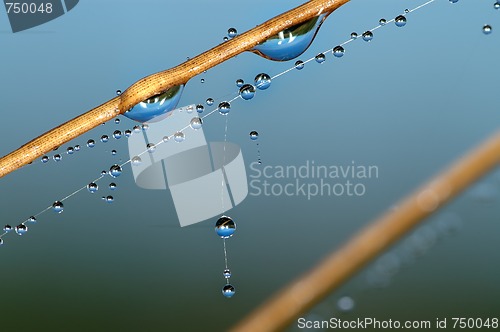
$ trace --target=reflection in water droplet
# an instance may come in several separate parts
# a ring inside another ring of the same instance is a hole
[[[227,298],[231,298],[235,293],[235,289],[232,285],[228,284],[227,284],[223,287],[222,292],[223,296]]]
[[[22,236],[23,235],[28,231],[28,227],[22,224],[19,225],[15,227],[15,231],[18,235]]]
[[[500,3],[499,2],[495,2],[497,3],[494,3],[494,9],[498,10],[499,8],[500,10]]]
[[[139,125],[135,125],[133,128],[133,130],[136,134],[137,133],[141,132],[141,127]]]
[[[95,141],[93,139],[89,139],[87,142],[87,147],[92,148],[95,146]]]
[[[117,90],[116,93],[117,97],[118,96],[122,94],[122,91],[121,90]]]
[[[7,226],[6,224],[3,228],[4,232],[8,232],[12,231],[12,226],[11,226],[7,224]]]
[[[57,154],[53,156],[53,160],[57,162],[62,160],[62,156],[59,154]]]
[[[218,236],[219,236],[224,239],[226,239],[230,237],[234,234],[236,227],[235,223],[234,222],[230,217],[226,216],[221,216],[218,220],[215,225],[215,230]]]
[[[98,185],[96,183],[92,182],[87,185],[87,188],[90,193],[94,193],[98,191]]]
[[[401,15],[400,15],[395,18],[395,23],[397,27],[402,27],[406,25],[407,21],[405,16]]]
[[[151,153],[155,152],[156,148],[155,144],[153,143],[148,143],[146,146],[147,149],[149,153]]]
[[[27,220],[27,222],[34,223],[36,223],[37,220],[35,216],[30,216]]]
[[[0,246],[4,244],[4,242],[2,238],[0,238]]]
[[[80,145],[75,145],[74,148],[75,151],[80,151],[81,148]]]
[[[201,128],[202,126],[202,119],[199,117],[195,117],[191,119],[190,124],[191,128],[195,130],[197,130]]]
[[[54,212],[58,213],[62,213],[64,209],[64,207],[63,203],[59,201],[55,201],[52,205],[52,208]]]
[[[237,30],[234,28],[229,28],[228,31],[228,37],[230,38],[234,38],[237,34]]]
[[[131,160],[132,165],[135,166],[140,165],[142,163],[142,159],[138,156],[134,156]]]
[[[204,110],[204,106],[200,104],[199,103],[196,107],[196,109],[198,113],[202,113]]]
[[[109,136],[107,135],[102,135],[100,139],[101,141],[101,142],[105,143],[109,141]]]
[[[322,63],[324,62],[326,58],[324,54],[322,53],[320,53],[316,55],[315,58],[316,62],[321,64]]]
[[[122,136],[122,132],[119,130],[115,130],[113,134],[113,137],[116,139],[120,139]]]
[[[117,118],[114,120],[115,124],[120,124],[121,120],[118,118]]]
[[[239,94],[243,100],[249,100],[253,98],[255,94],[255,88],[253,85],[249,84],[246,84],[242,86],[239,91]]]
[[[254,78],[255,85],[258,89],[263,90],[268,89],[271,84],[271,78],[268,74],[264,73],[259,73],[261,74],[256,75],[255,80]]]
[[[340,311],[347,312],[353,310],[355,303],[353,299],[351,297],[347,296],[342,296],[337,302],[337,306]]]
[[[223,272],[224,279],[225,277],[226,279],[231,277],[231,275],[232,275],[230,270],[229,269],[225,269]]]
[[[176,132],[174,135],[174,141],[178,143],[183,142],[185,139],[185,134],[182,132]]]
[[[345,52],[344,48],[341,46],[337,46],[335,47],[334,47],[332,52],[334,56],[339,58],[343,56]]]
[[[293,59],[297,57],[305,51],[306,51],[314,39],[322,23],[329,13],[326,13],[290,28],[286,29],[271,37],[262,43],[254,47],[253,52],[265,58],[276,61],[285,61]]]
[[[229,39],[229,37],[225,36],[224,38],[223,36],[223,41],[228,41]]]
[[[176,107],[181,96],[183,88],[183,85],[181,85],[172,87],[164,92],[156,95],[136,105],[123,114],[129,118],[141,122],[145,122],[147,121],[154,122],[162,120],[170,115],[172,110]]]
[[[114,165],[110,167],[109,174],[111,177],[115,178],[121,175],[122,171],[122,169],[119,165],[115,164]]]
[[[206,104],[209,106],[213,105],[214,103],[214,99],[210,98],[207,98],[206,100]]]
[[[257,140],[259,135],[257,131],[251,131],[249,135],[250,135],[250,139],[253,140]]]
[[[483,33],[487,35],[491,33],[492,31],[492,27],[489,25],[484,25],[482,31],[483,29]]]
[[[236,82],[236,86],[238,87],[242,87],[244,83],[244,80],[242,79],[237,79]]]
[[[105,201],[108,203],[112,203],[114,201],[114,197],[110,195],[109,195],[105,197]]]
[[[222,101],[224,102],[219,103],[218,110],[219,108],[219,113],[223,115],[227,115],[229,113],[230,109],[230,103],[226,101]]]
[[[352,32],[350,36],[352,40],[353,39],[357,39],[358,38],[358,34],[356,32]]]
[[[117,186],[117,184],[113,182],[109,184],[109,189],[112,190],[116,190]]]
[[[362,39],[367,42],[371,41],[373,38],[373,33],[371,31],[367,31],[362,34]]]
[[[126,129],[128,130],[125,130],[125,135],[127,138],[131,136],[132,132],[130,129]]]
[[[42,163],[47,163],[49,161],[49,157],[47,156],[43,156],[41,159]]]
[[[385,25],[387,23],[386,19],[382,18],[379,20],[379,24],[381,25]]]
[[[68,147],[66,151],[68,155],[70,155],[74,153],[74,148],[72,147]]]
[[[304,62],[301,60],[299,60],[295,62],[295,68],[298,70],[300,70],[304,68]]]
[[[162,140],[164,143],[168,142],[170,138],[169,137],[168,135],[167,135],[163,137]]]

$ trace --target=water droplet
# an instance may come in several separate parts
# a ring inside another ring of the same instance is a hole
[[[213,105],[214,103],[214,99],[210,98],[207,98],[206,100],[206,104],[209,106]]]
[[[174,141],[178,143],[183,142],[185,139],[185,134],[182,132],[179,131],[174,134]]]
[[[345,49],[341,46],[337,46],[335,47],[334,47],[332,52],[334,56],[339,58],[343,56],[345,52]]]
[[[113,138],[118,139],[120,139],[122,136],[122,132],[119,130],[115,130],[113,134]]]
[[[131,130],[127,129],[126,131],[125,129],[124,135],[125,133],[125,137],[127,137],[127,138],[131,136],[132,132]]]
[[[133,130],[136,134],[137,133],[141,132],[141,127],[139,125],[135,125],[133,128]]]
[[[66,151],[68,155],[70,155],[74,153],[74,148],[72,147],[68,147]]]
[[[192,105],[188,105],[190,106],[187,106],[186,111],[189,115],[190,114],[193,112],[194,108]]]
[[[116,150],[112,150],[111,153],[112,155],[116,155],[117,153],[117,151]]]
[[[52,208],[54,212],[58,213],[62,213],[64,209],[64,207],[63,203],[59,201],[55,201],[52,205]]]
[[[449,0],[450,3],[456,3],[460,0]]]
[[[304,62],[301,60],[299,60],[295,62],[295,68],[298,70],[300,70],[304,68]]]
[[[109,184],[109,189],[112,190],[116,190],[117,186],[117,184],[113,182]]]
[[[237,30],[234,28],[229,28],[228,31],[228,37],[230,38],[234,38],[237,34]]]
[[[116,125],[120,124],[121,120],[118,118],[117,118],[114,120],[115,124],[118,124]]]
[[[103,170],[102,169],[101,174],[103,176],[107,174],[107,171]]]
[[[142,163],[142,159],[138,156],[134,156],[131,160],[132,165],[135,166],[140,165]]]
[[[223,115],[227,115],[229,113],[230,109],[230,103],[226,101],[222,101],[224,102],[219,103],[218,110],[219,108],[219,113]]]
[[[493,8],[497,10],[500,9],[500,2],[495,2],[493,6],[495,7]]]
[[[202,113],[204,110],[204,106],[200,104],[199,103],[196,107],[196,109],[198,113]]]
[[[109,141],[109,136],[107,135],[102,135],[100,139],[101,142],[105,143]]]
[[[34,223],[38,222],[37,221],[36,217],[34,216],[30,216],[27,220],[27,222]]]
[[[87,185],[87,188],[90,193],[94,193],[98,191],[98,185],[96,183],[92,182]]]
[[[395,18],[395,23],[397,27],[402,27],[406,25],[407,21],[406,17],[402,15],[400,15]]]
[[[224,239],[226,239],[230,237],[234,234],[236,227],[235,223],[234,222],[230,217],[226,216],[223,215],[223,216],[219,218],[215,225],[215,230],[218,236],[219,236]]]
[[[114,197],[110,195],[109,195],[105,197],[105,201],[108,203],[112,203],[114,201]]]
[[[371,31],[367,31],[362,34],[362,39],[367,42],[370,42],[373,38],[373,33]]]
[[[23,235],[28,231],[28,227],[25,225],[21,224],[15,227],[15,231],[18,235],[22,236]]]
[[[123,93],[122,92],[121,90],[117,90],[116,93],[117,96],[119,96]]]
[[[74,148],[75,151],[80,151],[81,148],[80,145],[75,145]]]
[[[142,123],[141,128],[143,131],[147,131],[149,129],[149,125],[147,124],[143,124]]]
[[[224,36],[223,39],[223,41],[227,41],[230,39],[226,36]]]
[[[315,58],[316,62],[321,64],[322,63],[326,60],[326,58],[324,54],[322,53],[320,53],[316,55]]]
[[[3,228],[4,232],[8,232],[12,231],[12,226],[11,226],[7,224],[7,226],[6,224]]]
[[[486,35],[490,34],[492,31],[492,27],[489,25],[484,25],[482,31],[483,29],[483,33]]]
[[[236,82],[236,86],[238,87],[242,87],[244,83],[244,80],[242,79],[237,79]]]
[[[57,154],[53,156],[53,160],[57,162],[62,160],[62,156],[59,154]]]
[[[3,240],[4,239],[0,238],[0,246],[4,244]]]
[[[153,143],[148,143],[146,146],[147,149],[149,153],[151,153],[155,152],[156,148],[155,144]]]
[[[257,140],[259,135],[257,131],[251,131],[249,135],[250,135],[250,139],[253,140]]]
[[[223,272],[224,279],[225,277],[226,279],[231,277],[231,275],[232,275],[230,270],[229,269],[225,269]]]
[[[357,39],[358,38],[358,34],[356,32],[352,32],[350,36],[351,39]]]
[[[242,86],[239,91],[239,94],[243,100],[249,100],[253,98],[255,94],[255,90],[256,91],[254,86],[250,84],[246,84]]]
[[[346,312],[350,311],[354,308],[355,304],[354,300],[351,297],[347,296],[343,296],[345,297],[341,297],[337,302],[337,306],[340,311]]]
[[[264,73],[259,73],[261,74],[256,75],[255,80],[254,78],[255,85],[258,89],[263,90],[268,89],[271,84],[271,78],[268,74]]]
[[[195,117],[191,119],[190,124],[191,128],[195,130],[197,130],[201,128],[202,126],[202,119],[199,117]]]
[[[170,139],[168,135],[167,135],[163,137],[162,140],[164,143],[168,142]]]
[[[49,161],[49,157],[48,156],[44,156],[41,158],[41,162],[43,163],[47,163]]]
[[[87,147],[92,148],[95,146],[95,141],[93,139],[89,139],[87,142]]]
[[[115,164],[114,165],[110,167],[109,174],[111,177],[115,178],[121,175],[122,171],[122,169],[119,165]]]
[[[125,116],[133,120],[141,122],[151,121],[154,122],[159,121],[169,116],[171,112],[177,105],[182,93],[183,85],[177,85],[161,93],[151,97],[133,107],[128,111],[124,113]]]
[[[385,18],[381,18],[379,21],[380,26],[381,25],[385,25],[387,22]]]
[[[223,296],[227,298],[231,298],[235,293],[235,289],[232,285],[228,284],[227,284],[223,287],[222,292]]]
[[[405,9],[404,11],[406,14],[410,12],[410,10],[409,9]]]
[[[262,43],[254,47],[253,52],[265,58],[276,61],[285,61],[293,59],[302,54],[311,44],[324,20],[330,13],[326,13],[302,23],[286,29],[271,37]]]
[[[201,78],[200,81],[200,83],[205,83],[205,79],[203,78]]]

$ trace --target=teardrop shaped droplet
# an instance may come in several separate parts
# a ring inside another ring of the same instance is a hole
[[[259,73],[261,74],[256,75],[255,80],[254,78],[255,86],[260,90],[264,90],[268,88],[271,84],[271,78],[268,74],[264,73]]]
[[[94,193],[98,191],[98,185],[96,183],[92,182],[87,185],[87,188],[90,193]]]
[[[337,46],[335,47],[334,47],[332,52],[334,56],[339,58],[343,56],[345,52],[345,49],[341,46]]]
[[[55,201],[52,205],[52,208],[54,212],[58,213],[62,213],[64,209],[64,207],[63,203],[59,201]]]
[[[219,113],[223,115],[227,115],[229,113],[231,106],[230,108],[230,103],[226,101],[222,101],[224,102],[219,103],[218,110],[219,108]]]
[[[240,88],[239,93],[240,97],[245,100],[249,100],[253,98],[255,94],[255,88],[253,85],[249,84],[245,84]]]
[[[234,222],[230,217],[222,215],[224,216],[220,217],[216,223],[215,228],[217,235],[224,239],[226,239],[230,237],[234,234],[236,227],[235,223]]]
[[[285,61],[293,59],[305,52],[314,39],[321,25],[325,19],[330,13],[326,13],[318,16],[307,21],[284,30],[269,38],[261,44],[256,45],[252,51],[257,54],[265,58],[276,61]]]
[[[406,17],[404,15],[400,15],[396,17],[394,22],[397,27],[402,27],[406,25],[407,21]]]
[[[115,178],[121,175],[122,171],[122,169],[120,165],[114,164],[114,165],[110,167],[109,174],[111,177]]]
[[[133,120],[141,122],[153,122],[160,121],[169,116],[171,112],[177,105],[182,93],[184,85],[178,85],[171,88],[160,94],[153,96],[131,108],[131,109],[124,113],[125,116]]]
[[[367,31],[362,34],[362,39],[367,42],[370,42],[373,38],[373,33],[371,31]]]
[[[231,298],[235,293],[235,289],[232,285],[228,284],[227,284],[223,287],[222,292],[223,296],[227,298]]]

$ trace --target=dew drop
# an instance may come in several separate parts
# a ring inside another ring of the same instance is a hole
[[[300,70],[304,68],[304,62],[301,60],[299,60],[295,62],[295,68],[298,70]]]
[[[133,128],[133,132],[137,133],[141,132],[141,127],[139,125],[135,125]]]
[[[12,231],[12,226],[11,226],[7,224],[7,226],[6,224],[3,228],[4,232],[8,232]]]
[[[117,118],[114,120],[115,124],[118,124],[116,125],[120,124],[121,120],[118,118]]]
[[[490,34],[492,31],[492,27],[489,25],[484,25],[482,29],[483,33],[486,35]]]
[[[87,147],[92,148],[95,146],[95,141],[93,139],[89,139],[87,142]]]
[[[134,156],[131,160],[132,165],[135,166],[140,165],[142,163],[142,159],[138,156]]]
[[[142,123],[141,128],[143,131],[147,131],[149,129],[149,125],[147,124],[143,124]]]
[[[224,279],[225,278],[227,279],[231,277],[231,275],[232,275],[230,270],[229,269],[225,269],[223,272]]]
[[[195,130],[197,130],[201,128],[202,126],[202,119],[199,117],[195,117],[191,119],[190,124],[191,128]]]
[[[64,207],[63,203],[59,201],[55,201],[52,205],[52,208],[54,212],[58,213],[62,213],[64,209]]]
[[[223,115],[227,115],[229,113],[230,109],[230,103],[226,101],[222,101],[224,102],[219,103],[218,110],[219,108],[219,113]]]
[[[113,182],[109,184],[109,189],[112,190],[116,190],[117,186],[117,184]]]
[[[57,154],[53,156],[53,160],[57,162],[58,162],[62,160],[62,156],[59,154]]]
[[[163,137],[162,140],[164,143],[168,142],[170,139],[168,135],[167,135]]]
[[[235,289],[232,285],[228,284],[227,284],[223,287],[222,292],[223,296],[227,298],[231,298],[235,293]]]
[[[235,223],[234,222],[230,217],[226,216],[223,215],[223,216],[219,218],[215,225],[215,230],[218,236],[219,236],[224,239],[226,239],[230,237],[234,234],[236,227]]]
[[[205,83],[205,79],[203,78],[201,78],[200,81],[200,83]]]
[[[210,98],[208,98],[206,99],[206,103],[208,106],[212,106],[214,103],[214,99]]]
[[[123,114],[127,117],[133,120],[141,122],[151,121],[154,122],[159,121],[169,116],[171,112],[177,105],[183,90],[184,85],[177,85],[161,93],[151,97],[139,103]]]
[[[149,153],[154,153],[156,149],[156,147],[154,143],[148,143],[146,146],[147,149]]]
[[[111,177],[115,178],[121,175],[122,171],[122,169],[119,165],[115,164],[114,165],[110,167],[109,174]]]
[[[44,156],[41,158],[41,162],[43,163],[47,163],[49,161],[49,157],[48,156]]]
[[[94,193],[98,191],[98,185],[96,183],[92,182],[87,185],[87,188],[90,193]]]
[[[371,31],[367,31],[362,34],[362,39],[367,42],[370,42],[373,38],[373,33]]]
[[[228,37],[230,38],[234,38],[237,34],[237,30],[234,28],[229,28],[228,31]]]
[[[345,52],[345,49],[341,46],[337,46],[335,47],[334,47],[332,52],[334,56],[339,58],[343,56]]]
[[[379,21],[380,26],[381,25],[385,25],[387,22],[385,18],[381,18]]]
[[[130,129],[126,129],[128,130],[124,130],[126,131],[124,132],[126,137],[127,137],[127,138],[131,136],[132,132]]]
[[[109,195],[105,197],[105,201],[108,203],[112,203],[114,201],[114,197],[110,195]]]
[[[500,2],[495,2],[493,6],[495,7],[493,8],[497,10],[500,9]]]
[[[75,145],[74,147],[74,151],[80,151],[81,148],[80,145]]]
[[[117,153],[117,151],[116,150],[112,150],[111,153],[112,155],[116,155]]]
[[[198,113],[202,113],[204,110],[204,106],[200,104],[198,104],[197,106],[196,104],[196,109]]]
[[[242,87],[244,83],[244,80],[242,79],[237,79],[236,82],[236,86],[238,87]]]
[[[122,132],[119,130],[115,130],[113,134],[113,138],[118,139],[120,139],[122,136]]]
[[[27,222],[34,223],[38,222],[37,221],[36,217],[34,216],[30,216],[27,220]]]
[[[183,142],[185,139],[185,134],[182,132],[179,131],[174,134],[174,141],[178,143]]]
[[[15,227],[15,231],[18,235],[22,236],[23,235],[28,231],[28,227],[22,224],[19,225]]]
[[[263,90],[268,89],[271,84],[271,78],[268,74],[264,73],[259,73],[261,74],[256,75],[255,80],[254,78],[255,85],[258,89]]]
[[[101,174],[103,176],[107,174],[107,171],[103,170],[102,169]]]
[[[258,139],[259,135],[257,131],[251,131],[249,135],[251,140],[255,140],[254,141]]]
[[[350,36],[351,39],[357,39],[358,38],[358,34],[356,32],[352,32]]]
[[[316,62],[321,64],[322,63],[326,60],[326,58],[324,54],[322,53],[320,53],[315,56],[315,60]]]
[[[121,90],[116,90],[116,95],[119,96],[123,93],[122,92]]]
[[[105,143],[109,141],[109,136],[107,135],[102,135],[100,139],[101,142]]]
[[[256,91],[254,86],[250,84],[246,84],[242,86],[239,91],[239,94],[243,100],[248,100],[252,99],[255,95],[255,91]]]
[[[395,18],[395,25],[398,27],[402,27],[406,25],[407,21],[405,16],[401,15],[400,15]]]
[[[69,155],[73,154],[75,150],[74,149],[73,147],[68,147],[66,151],[68,155]]]
[[[223,37],[223,41],[228,41],[229,39],[229,37],[225,36]]]

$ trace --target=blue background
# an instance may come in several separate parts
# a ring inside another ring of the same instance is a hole
[[[308,160],[323,165],[378,165],[380,178],[364,182],[368,192],[362,197],[278,197],[250,196],[240,205],[227,213],[238,223],[235,236],[227,241],[236,295],[229,300],[222,297],[223,245],[212,229],[216,219],[180,229],[169,192],[142,190],[135,186],[129,166],[124,167],[112,205],[100,201],[109,180],[101,181],[98,195],[82,192],[65,202],[64,214],[44,213],[22,238],[9,233],[0,252],[0,280],[3,286],[0,306],[2,331],[108,331],[220,330],[227,329],[291,280],[304,273],[377,215],[396,206],[399,199],[498,129],[498,72],[500,12],[493,9],[493,1],[438,1],[410,15],[404,29],[390,24],[374,32],[373,42],[358,40],[346,46],[346,56],[337,60],[329,53],[324,64],[308,63],[301,72],[295,70],[274,81],[269,89],[256,95],[253,100],[235,102],[229,115],[228,140],[241,145],[247,166],[257,158],[257,148],[247,133],[257,129],[263,165],[302,165]],[[0,154],[4,155],[42,133],[106,101],[141,77],[176,65],[221,42],[231,26],[242,32],[296,5],[301,1],[240,3],[233,1],[87,1],[58,19],[25,32],[11,33],[6,14],[0,14],[0,108],[2,119]],[[498,252],[500,173],[498,169],[430,219],[426,229],[411,236],[389,252],[400,264],[387,280],[373,282],[370,271],[387,268],[375,263],[307,314],[311,317],[327,319],[338,314],[345,318],[372,317],[397,320],[454,317],[498,317],[499,277]],[[102,169],[128,157],[125,138],[99,143],[100,136],[135,124],[122,116],[120,126],[110,122],[69,143],[82,145],[82,151],[59,162],[35,163],[1,179],[1,220],[14,226],[97,177]],[[359,0],[346,4],[327,19],[309,50],[299,58],[305,60],[348,39],[352,30],[360,33],[377,25],[379,18],[392,18],[424,1]],[[235,79],[250,81],[262,71],[272,76],[292,66],[294,61],[278,64],[249,53],[241,55],[189,81],[179,106],[202,102],[210,96],[221,102],[236,91]],[[208,140],[224,140],[224,117],[214,114],[203,123]],[[349,294],[357,304],[350,313],[338,313],[337,298]],[[452,215],[452,236],[443,236],[436,225]],[[83,146],[89,137],[99,141],[93,151]],[[482,35],[483,24],[493,25],[492,35]]]

